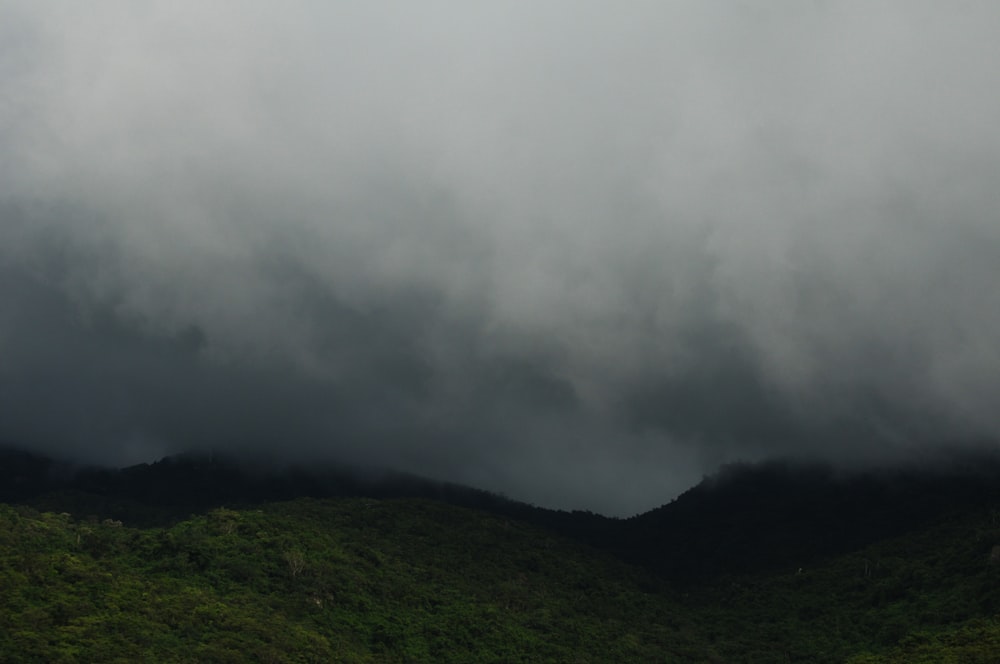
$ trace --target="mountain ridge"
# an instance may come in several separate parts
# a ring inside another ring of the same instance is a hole
[[[118,469],[72,464],[9,448],[0,454],[0,502],[33,504],[55,511],[79,511],[144,525],[163,525],[215,507],[249,507],[259,503],[310,497],[424,498],[522,520],[613,553],[629,563],[642,565],[679,584],[728,572],[751,572],[798,565],[812,558],[850,551],[962,511],[1000,503],[1000,454],[987,450],[940,454],[903,466],[848,471],[821,463],[783,459],[729,464],[664,505],[623,520],[590,512],[545,509],[480,489],[388,470],[360,469],[342,465],[265,465],[257,461],[203,454],[184,454]]]
[[[991,460],[845,474],[823,466],[776,462],[728,467],[661,507],[628,519],[612,519],[589,513],[546,510],[485,492],[398,475],[341,476],[336,473],[268,474],[216,458],[185,456],[118,470],[74,466],[22,452],[0,453],[0,662],[183,661],[344,662],[517,661],[726,662],[995,663],[1000,632],[1000,473]]]

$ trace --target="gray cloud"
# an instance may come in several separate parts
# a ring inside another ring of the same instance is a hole
[[[664,502],[722,461],[791,453],[853,463],[894,458],[927,444],[997,438],[1000,238],[1000,133],[994,127],[1000,112],[1000,10],[986,2],[773,3],[637,2],[612,11],[600,2],[414,3],[104,3],[83,7],[2,1],[0,28],[0,437],[94,460],[128,462],[199,446],[383,464],[494,489],[548,505],[628,513]]]

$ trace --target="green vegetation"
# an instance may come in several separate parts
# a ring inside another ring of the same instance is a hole
[[[709,638],[723,655],[724,661],[749,662],[801,661],[816,662],[990,662],[1000,662],[1000,623],[1000,565],[988,563],[992,546],[1000,541],[1000,530],[988,511],[947,518],[904,536],[888,539],[866,548],[779,573],[761,573],[719,578],[690,594],[692,614],[710,627]]]
[[[678,606],[659,594],[648,576],[582,546],[513,521],[426,501],[301,500],[254,510],[217,509],[166,528],[137,529],[111,522],[80,522],[71,517],[0,505],[0,586],[4,603],[0,619],[0,662],[172,661],[367,662],[701,661],[707,657],[695,629]]]
[[[670,504],[629,521],[533,508],[471,490],[449,486],[442,497],[477,509],[421,498],[330,497],[272,501],[266,495],[292,491],[280,478],[249,480],[222,467],[171,463],[55,484],[24,464],[9,473],[6,490],[18,489],[23,499],[0,503],[0,662],[723,662],[1000,663],[1000,498],[994,473],[942,478],[883,476],[847,480],[767,468],[739,470],[730,482],[709,481]],[[394,478],[371,492],[441,491],[440,487]],[[239,509],[201,507],[224,493]],[[344,491],[344,484],[325,482],[316,493]]]

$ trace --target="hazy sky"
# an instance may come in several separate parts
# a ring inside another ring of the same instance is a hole
[[[48,2],[0,0],[0,440],[92,461],[132,463],[187,449],[250,450],[300,460],[315,457],[381,465],[479,486],[538,504],[628,514],[664,503],[722,462],[788,454],[857,464],[911,456],[927,444],[997,440],[1000,425],[1000,4],[993,1],[845,0],[710,1],[282,2]]]

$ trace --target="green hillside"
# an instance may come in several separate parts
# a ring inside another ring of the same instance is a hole
[[[376,485],[325,484],[308,490],[325,494],[362,490],[381,495],[437,492],[441,500],[336,496],[273,501],[263,495],[311,485],[299,478],[280,489],[214,466],[162,464],[115,474],[34,473],[8,464],[4,489],[22,497],[0,505],[0,662],[723,662],[1000,663],[1000,477],[988,463],[952,471],[847,476],[773,465],[730,469],[653,512],[628,520],[544,510],[460,487],[441,489],[409,479]],[[233,501],[202,509],[223,495]]]
[[[110,522],[81,522],[68,515],[40,514],[25,508],[0,507],[0,577],[4,609],[0,615],[0,662],[176,661],[365,662],[704,661],[710,656],[684,612],[657,589],[650,577],[580,545],[506,519],[426,501],[302,500],[250,510],[217,509],[166,528],[139,529]]]
[[[709,630],[709,640],[723,655],[725,662],[788,662],[1000,662],[1000,621],[1000,564],[990,563],[991,548],[1000,542],[1000,531],[995,514],[986,511],[949,517],[903,536],[890,538],[864,548],[782,572],[721,576],[689,593],[691,611]]]

